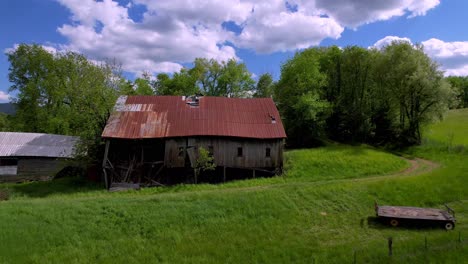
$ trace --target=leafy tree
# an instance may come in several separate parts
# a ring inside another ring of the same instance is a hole
[[[199,147],[198,150],[198,155],[194,169],[195,177],[195,183],[197,183],[198,179],[198,177],[202,171],[214,170],[216,168],[216,164],[214,163],[214,159],[210,154],[208,150],[203,147]]]
[[[131,81],[124,78],[120,78],[119,85],[119,89],[118,93],[121,95],[136,95],[136,92],[134,88],[134,84]]]
[[[430,59],[423,51],[422,46],[418,45],[414,46],[406,42],[393,42],[392,44],[385,47],[381,52],[376,71],[376,78],[380,80],[378,89],[386,91],[387,92],[382,94],[386,97],[386,104],[390,106],[390,111],[396,114],[398,131],[394,131],[399,142],[398,143],[403,145],[414,144],[419,144],[421,140],[421,133],[420,129],[421,125],[441,116],[448,104],[449,87],[448,83],[444,80],[442,72],[438,70],[437,64]]]
[[[242,97],[246,97],[249,92],[253,91],[255,82],[251,77],[251,75],[244,63],[238,63],[233,59],[220,63],[213,59],[209,60],[200,58],[196,58],[194,63],[195,67],[191,70],[191,74],[196,77],[197,83],[200,87],[201,92],[206,95],[211,96]]]
[[[197,80],[193,73],[192,74],[193,69],[189,70],[183,67],[178,73],[173,74],[172,78],[166,74],[159,74],[155,83],[156,93],[159,95],[193,95],[199,93],[199,89],[196,84]]]
[[[324,136],[325,121],[329,113],[330,105],[328,101],[324,98],[323,88],[326,84],[326,75],[320,71],[319,61],[321,54],[321,50],[313,48],[314,49],[308,49],[300,53],[296,53],[294,57],[281,66],[281,77],[276,88],[275,94],[275,98],[285,123],[290,144],[298,146],[310,145],[316,143],[315,140]]]
[[[4,132],[12,130],[11,129],[10,119],[8,115],[4,113],[0,113],[0,131]]]
[[[12,99],[17,105],[17,113],[15,119],[16,125],[15,129],[28,132],[50,133],[80,136],[87,147],[88,154],[92,158],[101,159],[98,154],[99,149],[100,135],[106,123],[110,112],[113,107],[122,83],[117,66],[105,63],[97,65],[89,61],[82,55],[72,52],[66,52],[51,54],[38,45],[28,45],[22,44],[15,50],[7,54],[11,64],[9,70],[9,79],[13,84],[9,90],[17,92],[17,98]]]
[[[451,85],[452,89],[450,105],[450,108],[461,108],[468,107],[468,76],[448,76],[450,77],[446,77],[446,81]]]
[[[274,82],[271,74],[267,73],[260,75],[259,80],[258,80],[254,97],[272,97],[274,92]]]
[[[134,85],[135,89],[135,94],[140,95],[154,95],[154,91],[152,85],[151,79],[151,75],[147,72],[144,72],[141,77],[135,79],[133,87]]]
[[[328,123],[331,127],[329,133],[337,139],[342,141],[361,142],[365,141],[372,129],[371,118],[374,98],[373,97],[372,81],[371,77],[372,57],[369,50],[356,46],[346,47],[340,54],[338,72],[331,72],[335,75],[328,78],[332,79],[337,78],[338,80],[330,83],[337,86],[331,88],[330,94],[334,94],[329,98],[333,100],[333,114]]]

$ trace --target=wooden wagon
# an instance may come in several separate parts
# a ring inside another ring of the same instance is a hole
[[[429,223],[440,224],[447,230],[452,230],[455,226],[456,219],[455,218],[455,212],[449,207],[445,205],[447,209],[445,210],[430,208],[411,207],[397,206],[380,206],[375,203],[375,209],[377,217],[385,221],[394,227],[399,226],[402,222],[406,222]]]

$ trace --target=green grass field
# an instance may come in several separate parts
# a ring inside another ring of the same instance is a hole
[[[356,147],[337,145],[315,149],[287,151],[286,174],[280,177],[246,180],[217,185],[183,185],[117,193],[109,193],[79,180],[63,179],[54,181],[0,186],[11,191],[11,200],[0,202],[0,263],[88,263],[92,262],[111,263],[201,263],[352,263],[355,257],[357,263],[463,263],[468,257],[467,243],[468,239],[468,154],[466,140],[468,111],[451,111],[446,120],[455,126],[437,124],[431,127],[424,145],[406,150],[403,154],[432,160],[438,167],[409,170],[410,163],[397,156],[365,146]],[[458,212],[456,229],[448,232],[437,227],[421,228],[391,228],[374,221],[374,201],[384,204],[437,207],[442,209],[445,202]],[[391,236],[394,242],[394,256],[388,258],[387,239]],[[456,135],[446,140],[443,135],[456,126]],[[425,250],[425,237],[428,242]]]

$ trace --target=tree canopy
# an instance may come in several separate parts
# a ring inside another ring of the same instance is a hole
[[[427,56],[419,45],[414,46],[406,42],[395,42],[381,49],[366,49],[354,46],[341,49],[337,47],[307,49],[298,53],[291,59],[284,63],[281,69],[281,76],[275,91],[275,98],[287,128],[289,143],[298,146],[311,145],[324,138],[329,138],[343,142],[361,142],[375,144],[405,145],[418,144],[421,140],[421,125],[440,117],[449,104],[450,86],[445,80],[436,63]]]
[[[92,147],[100,135],[118,95],[120,79],[117,67],[108,63],[96,64],[91,62],[81,54],[70,52],[50,53],[38,45],[26,45],[22,44],[15,50],[7,54],[10,62],[9,79],[13,84],[8,91],[18,93],[13,101],[17,106],[17,110],[13,124],[16,131],[48,133],[79,136],[85,141],[90,141],[88,152],[93,152]]]

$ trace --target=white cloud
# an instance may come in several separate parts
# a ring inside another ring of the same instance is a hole
[[[468,75],[468,41],[445,42],[438,39],[433,38],[422,42],[425,51],[428,55],[441,64],[442,68],[445,72],[446,75]]]
[[[319,44],[324,38],[339,38],[344,28],[331,18],[321,17],[317,15],[308,15],[303,11],[293,12],[289,11],[283,1],[274,1],[264,4],[257,4],[251,16],[246,20],[242,32],[238,37],[234,38],[234,43],[238,46],[244,48],[250,48],[260,53],[269,53],[277,51],[285,51],[305,48]]]
[[[83,53],[93,60],[115,59],[122,63],[124,70],[137,73],[145,71],[156,72],[169,72],[178,71],[184,63],[192,62],[196,57],[214,58],[220,60],[237,59],[236,48],[251,49],[259,53],[270,53],[280,51],[289,51],[317,45],[326,38],[338,39],[345,27],[355,28],[363,24],[389,19],[396,16],[412,17],[422,15],[439,4],[439,0],[391,0],[385,1],[363,0],[339,0],[335,1],[319,0],[272,0],[268,1],[242,0],[182,0],[178,1],[168,0],[134,0],[121,4],[114,0],[56,0],[71,11],[71,22],[58,27],[58,32],[68,39],[68,43],[59,47]],[[239,32],[233,32],[223,27],[227,21],[238,26]],[[136,10],[145,10],[138,19],[134,19],[129,15]]]
[[[234,49],[225,43],[230,34],[222,29],[221,24],[224,18],[213,17],[204,24],[189,17],[195,14],[186,14],[188,18],[184,20],[179,18],[181,10],[177,12],[170,12],[171,2],[156,2],[149,2],[142,23],[137,23],[128,16],[128,10],[132,6],[121,6],[110,0],[105,0],[101,2],[96,2],[92,0],[81,1],[71,0],[59,0],[62,4],[69,8],[73,15],[74,24],[65,24],[57,30],[69,39],[69,43],[65,48],[81,52],[98,60],[114,58],[121,62],[125,70],[138,73],[143,71],[158,72],[173,72],[182,69],[181,63],[191,62],[197,57],[214,58],[218,60],[227,60],[231,58],[237,58]],[[169,10],[162,13],[164,7]],[[145,1],[135,1],[140,4]],[[162,9],[153,9],[160,6]],[[227,18],[231,17],[226,13]]]
[[[332,1],[326,0],[321,0],[309,1],[303,0],[306,4],[304,5],[310,9],[317,9],[321,13],[332,17],[342,25],[352,28],[356,28],[360,25],[378,21],[388,20],[389,18],[407,15],[408,18],[425,15],[427,11],[437,6],[441,2],[438,0],[388,0],[384,1],[368,0],[336,0]]]
[[[9,95],[3,91],[0,91],[0,102],[8,102],[9,100]]]
[[[434,60],[438,62],[445,73],[445,75],[453,75],[464,76],[468,75],[468,41],[446,42],[432,37],[431,39],[421,42],[425,53]],[[375,43],[372,47],[381,48],[393,42],[391,41],[405,41],[412,43],[411,39],[404,37],[390,36],[386,36]]]

